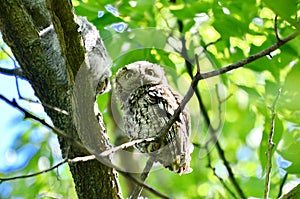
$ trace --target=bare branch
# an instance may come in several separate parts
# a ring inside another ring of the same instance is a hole
[[[199,74],[201,72],[200,67],[200,65],[198,61],[196,61],[197,71]],[[198,60],[199,58],[199,57],[196,53],[195,55],[195,60]],[[191,76],[191,78],[192,78],[192,77]]]
[[[178,118],[181,112],[184,108],[193,95],[195,91],[196,86],[197,86],[199,81],[205,79],[223,74],[232,70],[239,68],[260,58],[269,54],[273,51],[277,49],[289,41],[293,39],[299,35],[300,31],[296,31],[280,41],[278,41],[274,44],[272,45],[268,48],[246,58],[220,69],[209,72],[203,73],[197,72],[195,76],[192,79],[191,85],[190,86],[188,90],[179,107],[175,110],[173,115],[170,119],[167,124],[161,131],[158,135],[159,135],[159,139],[161,142],[173,124]]]
[[[288,199],[299,198],[300,194],[300,183],[290,191],[278,199]]]
[[[278,30],[278,15],[276,15],[274,21],[274,28],[275,34],[277,41],[281,41]]]
[[[267,158],[266,171],[265,187],[264,192],[264,199],[268,199],[269,198],[270,184],[270,178],[272,166],[272,153],[274,146],[273,139],[274,133],[274,129],[276,113],[276,109],[277,103],[281,93],[281,89],[280,88],[272,106],[271,124],[269,137],[268,140],[268,149],[266,153]]]
[[[25,114],[25,118],[30,118],[40,123],[49,128],[57,135],[66,139],[71,143],[83,150],[86,154],[91,154],[86,148],[85,146],[71,137],[67,135],[62,131],[61,130],[54,127],[49,124],[44,120],[39,118],[36,116],[32,114],[22,107],[13,99],[13,101],[8,100],[7,98],[0,94],[0,98],[8,104],[16,108]],[[92,159],[92,158],[96,157],[98,161],[112,168],[113,168],[120,173],[125,177],[131,180],[140,186],[144,187],[146,189],[152,193],[162,198],[163,198],[167,199],[168,197],[153,188],[148,185],[147,185],[140,180],[136,178],[129,173],[124,171],[120,168],[117,166],[113,164],[108,160],[102,156],[98,156],[90,155],[92,156],[86,156]],[[78,162],[80,159],[78,160],[74,159]]]
[[[24,78],[23,75],[21,68],[12,69],[8,69],[0,67],[0,73],[5,75],[12,76],[18,76]]]
[[[120,173],[125,177],[131,180],[135,183],[139,185],[140,186],[144,186],[142,187],[146,189],[157,196],[159,196],[161,198],[165,199],[169,199],[169,197],[164,195],[148,185],[144,183],[140,180],[134,177],[129,173],[122,171],[117,171]]]
[[[120,145],[107,150],[102,152],[103,153],[99,153],[101,154],[99,155],[104,157],[116,152],[120,150],[128,148],[137,144],[139,144],[143,142],[151,142],[155,140],[154,136],[153,138],[140,139],[129,141],[131,142],[127,142]]]
[[[14,65],[14,69],[12,69],[0,68],[0,73],[4,74],[5,75],[13,76],[18,77],[25,79],[24,75],[21,68],[19,67],[18,66],[16,60],[5,50],[3,46],[0,46],[0,49],[13,61]]]
[[[270,46],[270,47],[246,58],[237,62],[220,69],[209,72],[203,73],[197,72],[193,78],[190,86],[188,90],[179,107],[175,110],[173,115],[163,129],[161,130],[157,139],[161,142],[171,127],[178,118],[181,112],[184,108],[193,95],[195,91],[196,85],[197,87],[199,81],[208,78],[220,75],[243,66],[269,54],[283,45],[296,37],[300,34],[300,31],[295,31],[295,32],[283,39]],[[228,171],[230,180],[236,189],[238,193],[241,198],[246,198],[235,178],[229,163],[225,157],[224,152],[215,136],[214,139],[216,141],[216,145],[219,155],[223,161],[225,166]],[[206,112],[206,121],[212,135],[214,135],[215,130],[210,126],[210,120]],[[205,112],[203,111],[203,112],[205,116]]]
[[[23,117],[28,118],[30,118],[38,122],[51,129],[55,134],[68,140],[73,143],[78,147],[84,151],[86,151],[89,155],[89,153],[85,147],[79,142],[75,140],[71,137],[69,136],[59,129],[56,128],[49,124],[44,120],[40,118],[39,118],[28,111],[19,105],[14,99],[11,101],[9,100],[1,94],[0,93],[0,98],[8,104],[16,108],[22,112],[23,112],[25,116]]]
[[[140,179],[143,183],[144,182],[148,176],[149,173],[154,163],[154,159],[155,160],[153,156],[150,156],[149,159],[148,159],[144,169],[143,170],[142,175],[141,173]],[[136,186],[133,191],[133,192],[130,197],[130,199],[137,199],[140,195],[142,191],[143,187],[143,186],[136,185]]]
[[[66,163],[70,163],[83,162],[88,161],[96,158],[92,155],[89,156],[82,157],[78,157],[71,159],[64,159],[64,160],[49,168],[36,173],[31,174],[27,175],[23,175],[7,178],[0,178],[0,183],[5,181],[9,181],[12,180],[28,178],[36,176],[41,174],[46,173],[53,170]]]
[[[201,108],[202,114],[208,127],[210,133],[212,137],[212,141],[215,143],[217,151],[225,166],[227,171],[228,171],[229,179],[233,185],[238,194],[240,198],[245,199],[246,199],[246,197],[243,192],[237,181],[235,177],[228,161],[225,156],[225,153],[217,139],[216,134],[217,130],[214,129],[210,124],[211,124],[206,108],[203,103],[203,101],[201,96],[200,94],[199,103],[201,104]]]
[[[229,188],[221,177],[217,175],[216,170],[212,165],[211,163],[211,159],[207,143],[205,146],[205,148],[207,152],[208,165],[207,166],[211,169],[212,169],[214,174],[218,179],[223,186],[229,193],[233,198],[237,199],[236,195],[234,194],[232,190],[229,189],[231,188]]]
[[[41,174],[46,173],[55,169],[64,164],[68,162],[68,159],[66,159],[62,161],[52,167],[49,168],[36,173],[31,174],[27,175],[23,175],[7,178],[0,178],[0,183],[6,181],[14,180],[19,179],[21,179],[33,177]]]
[[[280,186],[277,198],[281,198],[280,197],[282,194],[282,190],[285,183],[287,179],[288,175],[288,173],[286,173],[283,178],[280,184]]]
[[[217,70],[196,75],[195,79],[204,79],[212,77],[229,72],[230,71],[241,67],[258,59],[264,56],[268,55],[273,51],[277,49],[283,45],[296,37],[300,34],[300,31],[295,31],[295,32],[277,42],[264,50],[263,50],[244,59]]]
[[[220,95],[218,91],[218,85],[216,85],[215,89],[216,91],[218,103],[218,109],[219,121],[220,121],[218,125],[215,130],[216,131],[220,130],[222,124],[221,119],[222,121],[221,115],[222,111],[221,109],[221,105],[229,99],[232,95],[233,94],[228,95],[225,99],[221,99]]]

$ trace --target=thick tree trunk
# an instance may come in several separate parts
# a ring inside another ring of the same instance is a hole
[[[78,24],[74,20],[73,9],[69,0],[56,0],[50,1],[38,0],[34,1],[30,0],[0,0],[0,28],[5,42],[9,45],[20,64],[25,77],[30,82],[41,102],[67,111],[68,115],[63,114],[45,106],[45,110],[52,120],[55,126],[63,131],[71,137],[88,145],[88,148],[94,152],[102,151],[108,148],[109,144],[105,134],[105,130],[98,125],[93,112],[93,108],[94,93],[72,93],[75,88],[76,76],[81,66],[85,68],[89,69],[89,64],[78,28]],[[87,162],[79,162],[75,164],[70,164],[70,169],[76,186],[76,190],[79,198],[121,198],[119,191],[117,176],[113,169],[106,166],[96,160]],[[62,152],[70,158],[86,155],[82,149],[77,148],[63,138],[59,138]],[[105,51],[99,58],[104,64],[109,62]],[[83,126],[80,122],[82,117],[86,117],[90,125]],[[81,103],[85,104],[87,114],[83,116],[81,114],[82,110]],[[91,78],[89,85],[93,88],[95,81],[91,76],[86,76]],[[81,94],[88,95],[85,102]],[[88,136],[85,131],[93,131]],[[55,28],[50,28],[52,23]]]

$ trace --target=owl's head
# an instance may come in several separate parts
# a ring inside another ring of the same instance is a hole
[[[127,65],[123,68],[119,69],[119,70],[116,75],[115,86],[117,94],[118,95],[119,95],[122,100],[125,100],[131,92],[140,87],[140,86],[149,85],[167,84],[167,80],[165,76],[164,71],[161,66],[145,61],[138,61]]]

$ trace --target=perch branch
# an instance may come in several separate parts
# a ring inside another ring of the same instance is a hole
[[[181,112],[184,108],[193,95],[195,91],[195,89],[199,81],[205,79],[223,74],[235,69],[239,68],[260,58],[269,54],[273,51],[277,49],[289,41],[293,39],[299,35],[300,31],[295,31],[295,32],[291,34],[283,39],[279,41],[278,41],[266,49],[259,52],[239,61],[222,68],[212,71],[203,73],[197,72],[196,74],[192,79],[191,85],[190,86],[188,90],[179,107],[175,110],[173,115],[165,126],[158,135],[160,135],[158,139],[160,140],[161,142],[173,124],[178,118]]]
[[[150,138],[142,139],[133,140],[129,142],[127,142],[112,148],[102,152],[103,153],[99,153],[101,154],[99,155],[104,157],[116,152],[120,150],[128,148],[137,144],[139,144],[143,142],[151,142],[155,140],[155,138],[153,137]]]
[[[164,128],[159,133],[158,141],[161,142],[168,132],[171,127],[178,118],[180,114],[186,105],[193,95],[195,91],[197,85],[200,80],[220,75],[235,69],[239,68],[260,58],[269,54],[283,45],[296,37],[300,34],[300,31],[296,31],[283,39],[278,41],[266,49],[259,52],[239,61],[222,68],[209,72],[203,73],[197,72],[193,78],[190,86],[186,94],[178,108],[174,112],[174,113]],[[234,177],[233,173],[228,161],[226,160],[224,152],[219,143],[216,139],[216,145],[219,155],[224,162],[225,167],[228,171],[230,180],[233,184],[239,194],[240,198],[246,198]],[[208,115],[206,114],[207,125],[211,132],[216,132],[210,126]]]
[[[144,168],[142,173],[140,177],[140,179],[143,183],[145,181],[148,176],[149,173],[154,163],[154,159],[155,160],[153,156],[150,156],[148,160],[147,161],[145,168]],[[143,186],[136,185],[130,197],[130,199],[137,199],[140,195],[142,191],[143,187]]]
[[[269,198],[270,186],[270,178],[272,167],[272,153],[274,146],[273,139],[274,133],[274,129],[276,113],[276,109],[277,103],[281,93],[281,88],[280,90],[279,88],[278,93],[271,108],[272,113],[271,117],[270,132],[268,139],[268,149],[266,153],[267,158],[266,171],[265,187],[264,192],[264,199],[268,199]]]
[[[84,151],[88,154],[92,154],[86,149],[86,147],[79,142],[67,135],[62,131],[61,130],[54,127],[47,123],[45,120],[41,119],[34,115],[29,112],[18,104],[15,100],[11,101],[2,95],[0,93],[0,98],[8,104],[16,108],[25,114],[25,118],[30,118],[38,122],[51,129],[56,135],[64,138],[78,147]],[[144,187],[146,189],[152,193],[162,198],[163,198],[167,199],[168,197],[156,190],[150,186],[144,183],[140,180],[131,175],[131,174],[124,171],[120,168],[110,162],[102,156],[97,156],[97,161],[98,160],[102,163],[113,168],[120,173],[125,177],[131,180],[140,186]],[[94,155],[89,156],[95,158],[96,158]]]
[[[179,107],[177,108],[167,124],[161,131],[159,139],[161,141],[169,130],[173,124],[177,119],[184,108],[193,95],[196,87],[200,80],[223,74],[229,71],[236,69],[254,61],[264,56],[269,54],[297,36],[298,36],[300,32],[297,31],[283,39],[278,41],[274,44],[268,48],[260,52],[250,56],[249,57],[220,69],[209,72],[203,73],[197,72],[193,78],[189,89],[187,93],[183,99]],[[31,118],[37,121],[51,129],[55,133],[59,136],[66,138],[77,146],[87,151],[85,147],[79,142],[70,137],[60,130],[55,128],[48,124],[43,120],[30,113],[26,110],[18,105],[15,100],[11,101],[6,98],[2,95],[0,95],[0,99],[4,100],[7,103],[15,107],[21,111],[25,114],[25,118]],[[123,171],[120,169],[115,169],[120,173],[131,180],[149,190],[149,191],[162,198],[168,198],[168,197],[155,190],[151,187],[145,184],[128,173]],[[224,151],[222,152],[220,145],[217,141],[216,143],[217,149],[220,150],[219,154],[221,158],[225,158]],[[233,174],[230,167],[228,162],[224,161],[225,166],[229,167],[229,176]],[[103,158],[101,160],[107,164],[109,162]]]
[[[49,168],[33,174],[17,176],[8,178],[0,178],[0,183],[6,181],[14,180],[19,179],[23,179],[32,177],[46,173],[53,170],[66,163],[72,163],[83,162],[92,160],[96,159],[94,155],[88,155],[90,156],[78,157],[71,159],[64,159],[64,160]],[[168,199],[168,197],[162,194],[151,187],[143,183],[142,181],[135,178],[127,172],[119,171],[120,173],[124,174],[125,177],[127,177],[133,181],[141,187],[143,187],[147,189],[154,194],[162,198],[167,199]],[[153,160],[152,163],[153,165]],[[145,178],[147,177],[146,175]]]

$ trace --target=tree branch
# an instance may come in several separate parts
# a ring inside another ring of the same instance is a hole
[[[151,138],[141,139],[133,140],[122,144],[118,146],[114,147],[100,153],[99,155],[104,157],[116,152],[120,150],[128,148],[137,144],[139,144],[145,142],[153,142],[155,139],[155,137],[149,137]]]
[[[295,31],[295,32],[283,39],[277,42],[266,49],[259,52],[250,56],[249,57],[229,65],[223,68],[219,69],[209,72],[203,73],[197,72],[195,76],[193,78],[190,86],[188,90],[179,107],[175,110],[173,115],[165,126],[158,135],[160,135],[158,139],[158,140],[162,141],[165,136],[166,135],[173,124],[178,118],[181,112],[184,108],[193,95],[197,86],[199,81],[205,79],[223,74],[235,69],[239,68],[260,58],[269,54],[273,51],[277,49],[289,41],[293,39],[299,35],[300,31]]]
[[[229,179],[233,185],[237,192],[241,199],[246,199],[246,197],[243,192],[235,177],[228,161],[225,156],[225,153],[220,144],[216,136],[216,132],[217,132],[211,125],[211,123],[205,106],[204,105],[201,95],[200,94],[199,100],[200,100],[199,102],[201,106],[201,110],[202,114],[203,115],[207,126],[212,137],[212,139],[216,146],[217,151],[225,166],[227,171],[228,171]]]
[[[8,69],[0,67],[0,73],[4,74],[5,75],[20,77],[20,78],[27,79],[24,76],[24,75],[21,68],[18,67],[15,59],[1,46],[0,45],[0,49],[13,61],[14,65],[14,69]]]
[[[278,199],[292,199],[299,198],[300,196],[300,183],[296,186],[290,191]]]
[[[0,67],[0,73],[6,75],[11,76],[15,76],[20,77],[24,79],[26,78],[23,76],[23,74],[22,69],[20,68],[12,69],[8,69]]]
[[[154,163],[155,159],[153,156],[150,156],[149,159],[148,159],[144,169],[143,170],[142,174],[141,172],[140,180],[143,182],[145,181],[148,176],[149,173]],[[142,191],[143,187],[143,186],[136,185],[130,197],[130,199],[137,199],[140,195]]]
[[[288,173],[286,173],[283,178],[280,184],[279,192],[278,193],[277,198],[281,198],[280,197],[282,194],[282,190],[285,183],[287,179],[288,175]]]
[[[264,192],[264,199],[268,199],[269,198],[270,184],[270,178],[272,166],[272,153],[274,146],[273,139],[274,133],[274,129],[276,113],[276,109],[277,103],[281,93],[281,89],[279,89],[278,92],[271,109],[272,113],[271,118],[271,123],[270,132],[268,140],[268,149],[266,153],[267,158],[266,171],[265,187]]]
[[[281,41],[278,30],[278,15],[276,15],[274,21],[274,30],[277,41]]]
[[[78,157],[71,159],[64,159],[64,160],[49,168],[38,172],[36,173],[31,174],[27,175],[23,175],[17,176],[6,178],[0,178],[0,183],[5,182],[3,181],[8,181],[12,180],[28,178],[36,176],[41,174],[46,173],[53,170],[66,163],[71,163],[82,162],[89,161],[96,158],[92,155],[89,156],[82,157]]]
[[[279,48],[283,45],[290,41],[296,37],[300,34],[300,31],[296,30],[298,31],[296,31],[288,36],[278,41],[266,49],[259,52],[248,57],[244,59],[217,70],[196,75],[196,79],[202,80],[200,79],[205,79],[222,74],[226,73],[232,70],[236,69],[254,61],[260,58],[269,54],[273,51]]]
[[[113,168],[125,177],[131,180],[138,185],[145,188],[146,189],[152,193],[162,198],[168,198],[168,197],[146,184],[142,181],[136,178],[129,173],[124,171],[120,168],[109,161],[105,156],[109,155],[111,153],[115,151],[110,149],[108,153],[104,151],[104,155],[93,155],[87,150],[86,147],[79,142],[74,139],[66,134],[62,131],[52,126],[45,121],[32,114],[25,109],[20,106],[15,100],[11,101],[9,100],[1,94],[0,93],[0,98],[8,104],[16,108],[25,114],[25,118],[30,118],[38,122],[51,129],[54,133],[60,137],[67,139],[69,142],[75,145],[85,152],[87,154],[91,154],[91,155],[85,157],[87,157],[86,161],[91,160],[97,158],[97,160],[103,164],[108,166],[111,168]],[[72,158],[73,162],[67,159],[64,163],[70,162],[71,163],[80,162],[80,160],[85,158],[80,158],[76,157],[78,158]],[[139,139],[137,143],[143,141]],[[63,164],[62,162],[61,164],[55,166],[57,167]],[[36,175],[32,173],[29,177],[33,177],[31,175]],[[130,144],[135,143],[137,142],[130,142]],[[15,178],[22,178],[20,177],[12,177]],[[122,147],[126,146],[127,145],[123,145]],[[50,168],[49,171],[51,170]]]
[[[234,191],[229,190],[231,189],[229,188],[221,177],[217,175],[216,170],[213,166],[212,167],[210,155],[207,144],[206,144],[205,148],[207,152],[208,166],[211,170],[212,168],[212,170],[214,174],[223,186],[229,193],[233,198],[237,199],[236,195],[232,192]]]

